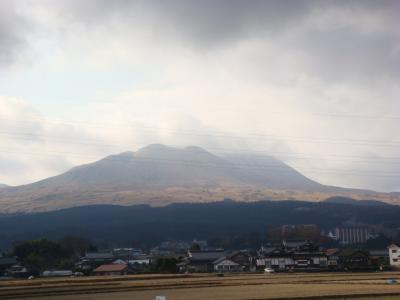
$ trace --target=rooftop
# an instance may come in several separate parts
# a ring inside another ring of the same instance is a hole
[[[210,251],[190,251],[190,255],[189,253],[190,260],[199,260],[203,261],[204,260],[208,260],[213,261],[223,256],[225,256],[225,251],[221,250],[214,250]]]
[[[127,267],[127,265],[125,264],[105,264],[100,266],[93,271],[98,272],[119,272],[124,271]]]
[[[88,259],[113,259],[114,257],[114,255],[110,252],[87,252],[85,258]]]

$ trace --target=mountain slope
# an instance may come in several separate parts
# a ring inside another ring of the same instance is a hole
[[[233,154],[218,156],[198,147],[189,147],[181,149],[158,145],[151,145],[134,152],[128,152],[109,156],[96,162],[75,167],[65,173],[31,184],[0,190],[0,211],[7,212],[45,211],[75,206],[95,204],[117,204],[128,205],[140,203],[163,205],[174,202],[209,202],[229,198],[243,201],[296,199],[301,200],[321,200],[331,196],[340,195],[361,199],[375,199],[376,194],[366,195],[367,191],[350,190],[322,185],[309,179],[281,161],[269,156]],[[353,193],[363,194],[358,196]]]
[[[237,168],[236,177],[242,182],[246,182],[250,184],[272,188],[296,189],[317,191],[322,190],[326,187],[306,177],[291,167],[279,160],[271,156],[263,155],[239,154],[225,154],[223,157],[232,163]]]
[[[109,156],[94,163],[76,167],[63,174],[34,184],[35,185],[69,185],[74,184],[82,186],[112,186],[129,187],[158,186],[162,187],[173,186],[190,186],[249,185],[272,188],[288,188],[320,190],[323,186],[307,178],[292,168],[280,161],[270,156],[257,156],[233,154],[220,157],[210,153],[199,147],[189,147],[182,149],[168,147],[161,145],[150,145],[135,152],[126,152],[121,154]]]

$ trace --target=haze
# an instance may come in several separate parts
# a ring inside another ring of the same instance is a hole
[[[17,1],[2,0],[0,11],[0,183],[15,185],[30,183],[63,172],[76,165],[94,161],[107,155],[137,149],[149,144],[158,143],[181,147],[192,145],[203,147],[213,153],[232,152],[263,154],[276,156],[310,178],[324,184],[384,191],[400,191],[400,139],[397,134],[400,121],[400,1],[224,1],[149,1],[99,0]]]

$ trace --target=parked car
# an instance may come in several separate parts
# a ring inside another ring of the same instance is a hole
[[[264,269],[264,272],[267,273],[274,273],[275,272],[274,269],[270,268],[268,268],[268,267]]]

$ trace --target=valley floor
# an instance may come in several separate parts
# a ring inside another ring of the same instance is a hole
[[[384,273],[326,273],[288,274],[238,274],[219,277],[214,274],[178,275],[138,275],[119,277],[93,277],[0,281],[0,299],[17,299],[78,300],[100,300],[111,299],[124,300],[133,299],[154,300],[156,296],[163,295],[168,300],[197,300],[204,299],[235,300],[254,299],[252,300],[273,299],[377,299],[385,300],[400,299],[400,284],[388,284],[387,279],[396,278],[400,283],[400,273],[386,272]]]

